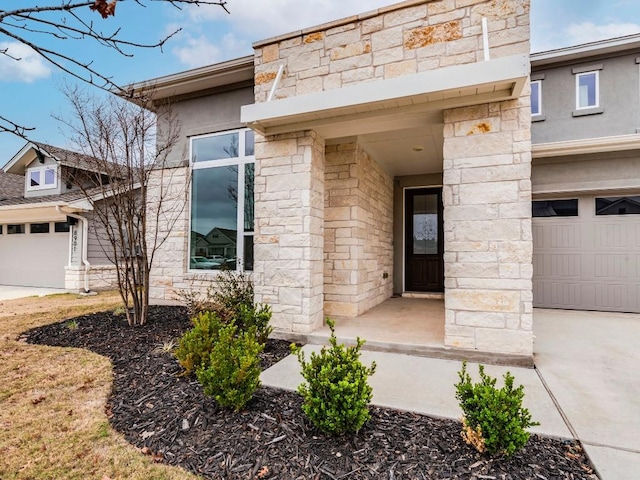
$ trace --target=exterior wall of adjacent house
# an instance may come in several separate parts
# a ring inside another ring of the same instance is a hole
[[[529,90],[525,88],[519,99],[444,111],[443,191],[445,228],[446,326],[445,342],[448,346],[530,356],[532,351],[532,329],[531,148]],[[488,18],[492,55],[496,57],[529,53],[529,5],[527,0],[408,1],[366,14],[261,42],[255,45],[255,102],[265,102],[280,66],[286,67],[275,98],[292,97],[483,60],[481,18]],[[323,210],[317,199],[326,198],[327,186],[324,141],[316,132],[310,130],[258,139],[256,147],[256,298],[273,306],[275,327],[292,332],[312,332],[322,321],[323,290]],[[286,232],[294,217],[302,219],[301,231],[293,238]],[[281,204],[293,214],[281,215]],[[281,167],[277,172],[268,169],[272,164]]]
[[[54,195],[62,193],[62,186],[64,182],[59,177],[58,179],[56,187],[37,190],[28,190],[26,182],[28,181],[28,169],[30,168],[48,166],[57,166],[57,162],[53,159],[49,157],[44,157],[44,163],[40,163],[38,159],[34,160],[25,167],[25,192],[24,194],[25,198],[37,197],[50,195]]]
[[[599,56],[568,64],[534,67],[531,80],[541,80],[542,109],[541,116],[533,116],[532,139],[534,144],[580,139],[594,138],[638,133],[640,126],[640,50],[606,58]],[[599,72],[599,108],[584,110],[583,115],[576,111],[576,73],[591,70]]]
[[[324,234],[324,314],[330,316],[357,316],[390,297],[392,293],[393,277],[392,261],[393,229],[393,181],[360,145],[353,143],[326,146],[325,152],[325,190],[324,201],[325,211]]]

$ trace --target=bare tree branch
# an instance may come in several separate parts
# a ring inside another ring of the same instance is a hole
[[[85,41],[93,40],[102,48],[112,50],[125,57],[131,57],[136,49],[162,49],[166,42],[181,30],[179,29],[154,42],[141,42],[125,37],[119,27],[109,34],[97,29],[91,17],[99,19],[116,15],[116,5],[127,1],[143,8],[160,3],[169,4],[179,9],[189,5],[195,6],[212,5],[220,7],[229,13],[226,0],[94,0],[84,1],[60,0],[57,5],[43,6],[34,5],[15,9],[0,10],[0,40],[6,39],[29,47],[48,63],[73,78],[107,91],[116,91],[124,95],[124,89],[115,82],[112,76],[100,70],[92,60],[77,58],[67,50],[63,43],[52,43],[58,40]],[[26,132],[34,129],[7,119],[5,111],[0,113],[0,133],[11,133],[25,138]],[[0,50],[0,54],[16,62],[23,60],[18,56],[11,54],[10,49],[6,47]],[[99,56],[94,54],[88,58],[94,58]]]
[[[181,217],[186,204],[186,189],[176,189],[172,177],[177,172],[168,165],[169,155],[180,138],[179,124],[169,105],[165,105],[155,114],[139,106],[113,96],[100,100],[90,97],[77,88],[67,87],[65,92],[74,113],[74,119],[57,118],[65,125],[71,140],[79,146],[85,156],[75,169],[72,158],[65,162],[65,181],[82,192],[83,197],[92,205],[92,232],[99,241],[108,260],[115,266],[120,295],[127,308],[127,317],[130,324],[143,324],[146,320],[149,302],[150,272],[158,250],[166,241],[177,220]],[[156,115],[161,118],[163,129],[157,130]]]

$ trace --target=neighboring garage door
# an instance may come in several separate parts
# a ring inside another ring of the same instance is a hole
[[[533,265],[533,302],[535,307],[628,312],[640,313],[640,196],[599,196],[579,196],[563,200],[533,201],[533,242],[534,246]]]
[[[40,224],[2,225],[2,235],[0,235],[0,285],[9,285],[64,288],[65,284],[65,267],[68,263],[69,245],[69,232],[57,233],[53,224]],[[33,231],[43,233],[29,233]]]

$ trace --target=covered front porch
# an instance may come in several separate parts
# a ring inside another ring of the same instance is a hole
[[[499,365],[533,366],[533,359],[515,355],[496,354],[451,348],[445,345],[445,307],[443,298],[422,298],[415,296],[394,296],[356,317],[335,316],[331,318],[336,322],[335,330],[338,341],[350,345],[354,345],[358,337],[366,341],[363,349],[373,351],[389,352],[443,359],[466,360]],[[327,345],[331,329],[325,324],[308,335],[302,335],[296,339],[312,344]],[[292,338],[290,334],[285,338]]]

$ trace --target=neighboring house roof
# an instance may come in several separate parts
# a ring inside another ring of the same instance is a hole
[[[613,54],[619,52],[640,49],[640,34],[634,34],[625,36],[613,38],[541,52],[537,52],[530,55],[531,63],[533,68],[563,62],[577,62],[584,59],[596,56]]]
[[[24,177],[20,175],[12,174],[0,170],[0,201],[10,198],[17,197],[22,197],[24,193]]]
[[[61,165],[75,168],[91,172],[106,174],[103,170],[104,165],[104,161],[88,155],[39,142],[30,141],[26,144],[21,149],[2,169],[6,172],[20,175],[24,173],[24,168],[36,158],[35,156],[44,155],[55,160]],[[109,169],[115,172],[117,168],[114,164],[114,169]]]
[[[0,197],[0,207],[10,205],[36,204],[39,203],[50,203],[52,202],[67,203],[87,198],[85,195],[80,189],[66,193],[32,197],[24,197],[22,190],[18,196],[8,197],[4,197],[4,191]],[[21,183],[22,189],[24,189],[23,185],[24,185],[22,180]],[[0,179],[0,188],[2,188],[2,182]]]

